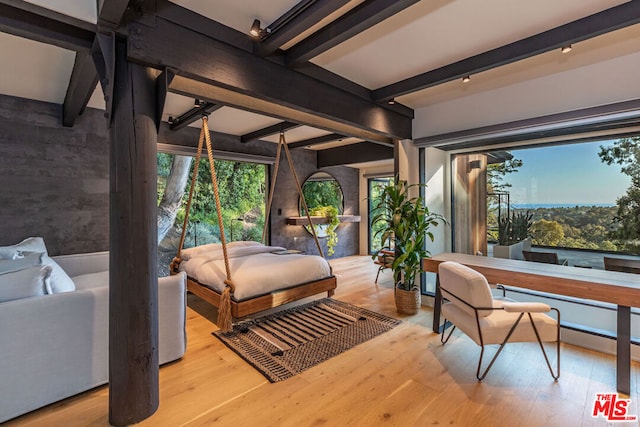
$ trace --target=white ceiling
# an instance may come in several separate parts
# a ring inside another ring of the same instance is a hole
[[[635,78],[640,65],[640,24],[575,44],[572,53],[550,52],[474,75],[469,83],[453,81],[401,97],[397,100],[415,110],[414,138],[630,99],[640,99],[640,79]],[[385,21],[312,59],[314,63],[370,89],[374,89],[509,43],[620,4],[624,0],[545,0],[529,1],[497,0],[426,0],[417,3]],[[58,103],[63,102],[75,55],[70,51],[0,33],[0,53],[4,65],[0,74],[0,93]],[[245,33],[255,18],[268,25],[296,4],[299,0],[174,0],[180,5]],[[240,135],[278,123],[277,119],[224,106],[211,115],[212,127],[217,131]],[[95,0],[28,0],[32,3],[91,22],[96,22]],[[171,94],[167,100],[163,118],[180,115],[193,107],[193,99]],[[322,135],[329,131],[302,127],[287,132],[287,140],[291,142]],[[104,108],[103,96],[99,85],[89,104],[92,108]],[[343,10],[352,8],[363,0],[349,2]],[[316,25],[322,26],[336,17],[339,13]],[[268,139],[277,141],[277,135]]]

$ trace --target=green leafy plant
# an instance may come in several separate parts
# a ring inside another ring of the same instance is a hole
[[[408,291],[418,289],[415,279],[421,270],[421,262],[423,258],[430,256],[430,252],[425,248],[426,238],[434,242],[434,236],[430,229],[436,227],[439,223],[446,224],[446,220],[442,215],[430,212],[424,204],[423,197],[410,197],[409,190],[413,187],[425,184],[416,184],[408,185],[406,181],[396,178],[394,183],[384,186],[378,204],[374,206],[372,222],[381,221],[384,225],[373,238],[380,238],[382,248],[386,246],[386,242],[393,242],[395,253],[395,258],[392,265],[394,280],[398,288]],[[373,260],[378,256],[380,251],[376,251],[372,256]]]
[[[498,243],[501,245],[510,245],[522,241],[531,236],[531,232],[530,231],[533,224],[532,215],[528,210],[526,213],[520,212],[518,213],[512,212],[511,216],[507,215],[504,217],[500,218],[498,225]]]
[[[338,236],[336,230],[340,222],[338,216],[338,209],[334,206],[319,206],[314,208],[310,208],[310,215],[317,216],[323,216],[327,218],[329,224],[315,224],[316,232],[317,234],[320,227],[326,228],[327,238],[327,252],[329,256],[333,255],[335,252],[335,247],[338,243]]]

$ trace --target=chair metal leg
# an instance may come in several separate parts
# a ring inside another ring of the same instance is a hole
[[[377,273],[376,278],[374,283],[377,284],[380,272],[381,272],[384,267],[382,266],[380,266]]]
[[[541,349],[551,375],[556,382],[559,378],[560,374],[560,328],[559,330],[560,320],[558,317],[557,328],[556,350],[557,356],[557,373],[554,372],[548,357],[536,326],[530,313],[527,313],[529,317],[539,345]],[[498,350],[491,360],[489,364],[480,376],[480,372],[484,353],[484,344],[481,348],[481,352],[477,368],[476,377],[481,382],[486,376],[516,328],[525,313],[521,313],[517,320],[512,327],[507,336],[500,346]],[[560,313],[557,309],[552,309],[556,311],[559,317]]]
[[[484,345],[481,346],[481,352],[478,364],[476,373],[476,377],[478,381],[482,381],[486,376],[493,365],[495,361],[500,354],[506,344],[518,325],[524,314],[525,313],[520,313],[518,318],[510,330],[506,337],[482,374],[480,375],[481,366],[484,353]]]
[[[449,322],[449,323],[452,327],[449,332],[449,333],[446,338],[444,338],[446,329],[447,327],[447,320],[445,317],[443,327],[441,335],[441,342],[444,346],[447,343],[453,332],[456,328],[455,325],[454,325]]]

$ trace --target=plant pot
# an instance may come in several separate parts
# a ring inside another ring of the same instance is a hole
[[[522,253],[523,250],[531,250],[531,239],[527,239],[511,245],[495,245],[493,248],[493,256],[496,258],[502,258],[524,260]]]
[[[419,290],[408,291],[401,289],[396,286],[395,291],[395,300],[396,306],[398,313],[405,314],[410,314],[410,315],[418,313],[421,303],[421,294]]]

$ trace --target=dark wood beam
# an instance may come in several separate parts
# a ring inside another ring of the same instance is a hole
[[[187,112],[174,119],[170,124],[170,128],[173,132],[183,128],[196,121],[201,119],[204,115],[208,115],[222,107],[224,105],[205,102],[198,107],[193,108]]]
[[[138,24],[130,24],[129,28],[135,35],[135,42],[129,41],[129,58],[140,63],[159,68],[170,67],[178,73],[171,83],[171,89],[193,97],[279,117],[287,120],[369,140],[388,142],[390,138],[410,139],[412,126],[410,118],[300,73],[189,29],[158,18],[154,28]],[[202,58],[216,58],[216,61],[206,61]]]
[[[96,25],[20,0],[0,0],[0,31],[21,37],[75,51],[89,51],[92,47],[96,29]]]
[[[347,4],[350,0],[315,1],[310,3],[306,0],[304,0],[271,24],[266,28],[271,31],[265,38],[256,44],[255,52],[261,56],[266,56],[274,54],[279,48],[299,35],[326,17]],[[305,5],[302,10],[295,9],[301,5]]]
[[[82,114],[94,91],[98,81],[98,76],[94,62],[93,55],[89,52],[77,52],[69,83],[63,104],[63,125],[69,127],[73,126],[78,116]]]
[[[288,147],[291,149],[302,147],[307,147],[324,143],[329,142],[336,141],[347,137],[343,135],[339,134],[332,133],[334,134],[323,135],[318,137],[311,138],[304,140],[293,142],[288,144]]]
[[[427,72],[380,88],[373,91],[373,99],[380,102],[460,78],[521,60],[571,44],[582,41],[635,24],[640,23],[640,1],[634,0],[538,34]]]
[[[311,59],[375,25],[418,2],[420,0],[397,0],[393,1],[383,0],[369,0],[364,2],[286,51],[285,55],[287,64],[291,67],[296,67],[303,64]]]
[[[156,80],[155,71],[126,61],[126,42],[118,41],[116,45],[116,78],[114,94],[114,111],[110,137],[110,241],[109,310],[109,423],[115,426],[126,426],[140,422],[154,413],[159,403],[158,328],[157,215],[157,182]]]
[[[102,27],[113,29],[117,29],[120,25],[123,19],[125,12],[129,6],[130,0],[99,0],[98,24]]]
[[[319,168],[349,164],[392,159],[394,158],[394,148],[389,146],[366,142],[362,142],[324,150],[317,151],[317,167]]]
[[[261,129],[257,130],[241,136],[240,139],[242,143],[245,143],[258,140],[264,137],[280,133],[290,129],[296,128],[301,126],[300,124],[286,121]]]

